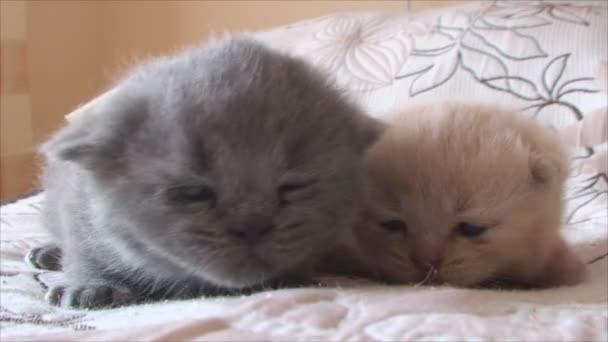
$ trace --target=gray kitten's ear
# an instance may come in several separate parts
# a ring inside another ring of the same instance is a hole
[[[387,128],[387,124],[379,120],[366,115],[360,115],[359,126],[357,141],[359,151],[365,151],[373,144],[377,141]]]
[[[73,161],[93,170],[97,169],[105,163],[111,163],[119,160],[128,133],[141,119],[142,107],[141,102],[131,97],[123,96],[119,90],[115,89],[93,100],[71,114],[70,123],[56,133],[45,143],[40,148],[40,152],[50,160],[56,160]]]

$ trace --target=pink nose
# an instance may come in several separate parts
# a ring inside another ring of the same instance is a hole
[[[422,258],[415,255],[410,255],[410,259],[417,269],[422,272],[426,272],[433,268],[436,269],[441,265],[442,261],[441,257],[429,258]]]

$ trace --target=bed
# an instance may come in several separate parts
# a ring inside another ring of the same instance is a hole
[[[329,277],[319,279],[322,286],[261,292],[249,296],[207,298],[146,304],[108,310],[86,311],[61,309],[47,305],[43,300],[44,290],[62,278],[62,273],[38,271],[25,264],[23,258],[28,249],[49,239],[41,227],[39,213],[44,200],[43,192],[1,206],[0,273],[0,337],[1,341],[140,340],[305,340],[416,340],[449,341],[478,340],[608,341],[608,104],[607,97],[608,9],[605,1],[482,1],[459,6],[417,13],[358,12],[330,15],[254,34],[261,40],[274,47],[302,57],[327,70],[341,87],[359,101],[369,113],[381,119],[387,111],[414,98],[446,96],[474,98],[520,109],[560,134],[572,153],[571,174],[568,184],[566,213],[562,233],[589,267],[590,278],[579,286],[527,291],[458,289],[445,286],[384,286],[363,280]],[[77,109],[68,119],[76,119]]]

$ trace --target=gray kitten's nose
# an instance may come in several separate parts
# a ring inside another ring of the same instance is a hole
[[[230,229],[231,234],[238,238],[246,241],[249,243],[253,243],[257,242],[274,228],[274,226],[270,217],[262,215],[251,215],[240,222],[239,225],[235,226]]]

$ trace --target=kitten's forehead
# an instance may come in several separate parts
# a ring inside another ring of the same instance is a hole
[[[347,165],[357,159],[354,145],[359,137],[359,112],[329,83],[324,75],[297,59],[283,55],[249,39],[231,39],[144,66],[125,82],[133,90],[146,88],[148,118],[144,130],[137,141],[137,149],[166,159],[179,160],[183,165],[175,169],[196,168],[202,165],[210,169],[215,164],[230,170],[226,176],[238,177],[236,169],[247,169],[244,165],[249,164],[270,172],[290,165],[294,167],[315,165],[319,170],[338,169],[337,165]]]
[[[473,116],[465,117],[447,116],[439,120],[430,120],[425,117],[412,116],[410,122],[405,121],[391,127],[371,151],[369,165],[377,177],[384,178],[392,192],[401,195],[403,201],[408,201],[407,206],[451,214],[461,212],[468,208],[493,207],[498,208],[504,203],[512,203],[515,198],[524,198],[536,189],[532,187],[529,165],[530,151],[523,138],[508,122],[493,122],[486,116],[479,118]]]
[[[273,51],[249,39],[232,39],[213,44],[206,48],[196,49],[170,59],[148,65],[131,77],[128,83],[135,88],[144,86],[148,89],[151,114],[165,116],[183,121],[185,126],[193,126],[198,129],[207,127],[231,134],[250,134],[261,136],[267,133],[278,133],[291,130],[306,131],[311,135],[316,130],[322,130],[329,125],[328,129],[344,120],[346,109],[351,109],[340,99],[335,98],[336,94],[324,76],[301,61]],[[334,110],[336,118],[326,118]]]

